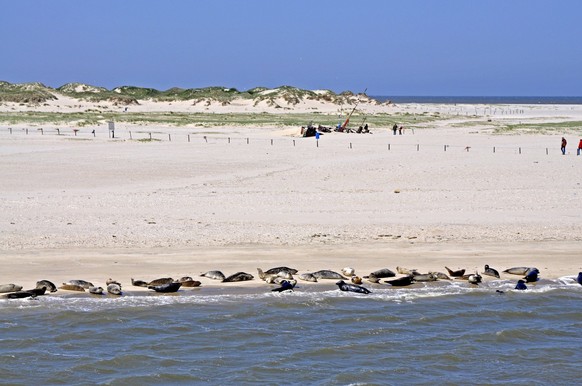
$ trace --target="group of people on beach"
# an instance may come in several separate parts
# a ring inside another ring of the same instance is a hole
[[[567,140],[564,138],[566,137],[562,137],[561,142],[561,151],[564,156],[566,153]],[[577,150],[577,155],[580,155],[582,150],[582,139],[580,139]]]
[[[394,124],[392,128],[393,132],[393,135],[396,135],[398,130],[399,135],[402,135],[404,132],[405,128],[403,126],[399,126],[396,124]]]

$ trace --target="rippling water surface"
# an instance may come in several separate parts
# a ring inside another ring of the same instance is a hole
[[[177,295],[127,295],[117,298],[43,296],[35,300],[0,300],[0,372],[3,384],[224,384],[428,384],[575,384],[580,376],[579,352],[582,341],[582,286],[565,279],[538,285],[529,291],[511,291],[511,284],[500,281],[483,288],[470,288],[457,283],[408,289],[374,288],[370,296],[304,286],[291,293],[254,292],[233,294],[207,294],[203,291],[186,291]]]

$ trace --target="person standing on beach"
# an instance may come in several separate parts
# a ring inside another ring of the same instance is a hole
[[[580,139],[580,140],[577,151],[577,155],[581,155],[580,154],[582,150],[582,139]]]
[[[565,155],[566,150],[567,140],[563,137],[562,136],[561,145],[561,150],[563,155]]]
[[[397,124],[394,124],[393,129],[392,127],[393,131],[393,135],[396,135],[398,127]]]

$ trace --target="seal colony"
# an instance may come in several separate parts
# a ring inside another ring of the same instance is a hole
[[[478,287],[487,276],[489,281],[502,279],[499,271],[486,264],[481,274],[477,272],[465,274],[466,269],[452,270],[448,267],[444,267],[452,277],[440,272],[421,273],[418,269],[409,269],[398,266],[396,270],[398,274],[388,268],[381,268],[362,276],[376,289],[406,287],[416,284],[429,285],[433,282],[441,281],[454,282],[466,282],[469,287]],[[341,269],[341,273],[328,269],[302,273],[295,269],[287,267],[276,267],[264,271],[257,267],[258,279],[277,288],[270,288],[270,292],[292,292],[302,286],[297,286],[298,280],[307,283],[320,283],[333,279],[340,291],[367,295],[373,292],[362,284],[362,279],[356,275],[356,269],[349,267]],[[39,280],[33,289],[23,290],[23,286],[13,283],[0,284],[0,296],[9,299],[33,298],[58,291],[84,293],[88,291],[90,295],[102,296],[106,293],[111,296],[120,297],[129,293],[124,291],[120,282],[110,278],[105,281],[105,286],[96,286],[91,282],[81,279],[74,279],[63,282],[58,288],[52,281],[45,279]],[[202,282],[194,279],[190,276],[183,276],[179,279],[163,277],[148,281],[131,278],[131,288],[140,287],[159,293],[169,293],[184,292],[185,287],[191,290],[202,287]],[[510,267],[501,272],[506,276],[503,280],[512,281],[510,277],[520,277],[515,283],[515,290],[528,290],[528,284],[534,284],[540,280],[540,270],[535,267]],[[252,274],[240,271],[228,276],[224,275],[220,270],[213,270],[198,275],[209,280],[218,280],[224,283],[233,283],[257,280]],[[572,282],[582,285],[582,271],[572,277]],[[345,282],[349,276],[352,283]]]

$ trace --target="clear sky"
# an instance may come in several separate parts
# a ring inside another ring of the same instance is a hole
[[[212,86],[234,87],[242,91],[257,86],[273,87],[288,85],[308,89],[362,92],[366,87],[368,95],[521,96],[582,96],[582,0],[193,0],[0,0],[0,80],[16,83],[38,81],[54,88],[73,81],[111,88],[124,85],[166,89],[173,87],[194,88]]]

